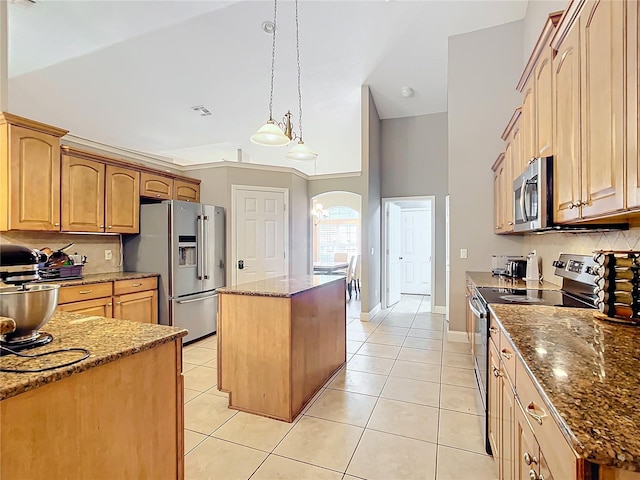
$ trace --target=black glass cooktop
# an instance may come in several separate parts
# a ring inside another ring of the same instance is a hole
[[[594,303],[589,304],[560,290],[515,289],[507,288],[481,287],[477,290],[486,304],[522,304],[566,307],[583,308],[594,308]]]

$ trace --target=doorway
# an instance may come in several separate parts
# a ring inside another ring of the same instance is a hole
[[[232,263],[231,267],[233,284],[245,283],[284,275],[288,274],[288,221],[286,217],[289,189],[232,185],[231,254]]]
[[[431,196],[417,197],[387,198],[382,199],[383,215],[382,228],[383,232],[382,291],[382,302],[385,309],[398,302],[403,295],[424,295],[431,299],[435,272],[435,244],[434,240],[435,224],[435,197]]]

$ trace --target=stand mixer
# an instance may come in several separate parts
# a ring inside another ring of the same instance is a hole
[[[0,287],[0,317],[7,317],[15,321],[15,330],[0,334],[0,344],[9,347],[15,351],[37,347],[51,342],[53,337],[49,334],[39,332],[40,328],[50,320],[57,306],[60,285],[33,285],[28,283],[39,279],[38,264],[46,260],[46,254],[19,245],[3,244],[0,247],[0,280],[10,286]]]

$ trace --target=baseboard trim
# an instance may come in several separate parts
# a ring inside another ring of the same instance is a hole
[[[368,313],[366,312],[361,312],[360,316],[360,320],[362,321],[369,322],[375,315],[381,311],[381,304],[379,303],[371,309]]]
[[[447,340],[452,342],[463,343],[468,343],[467,333],[462,331],[448,331],[447,334]]]
[[[440,306],[434,305],[432,308],[432,313],[445,315],[447,312],[447,310],[445,306]]]

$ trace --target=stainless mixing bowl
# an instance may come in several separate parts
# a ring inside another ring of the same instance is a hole
[[[1,340],[11,342],[20,342],[27,341],[37,336],[38,330],[50,320],[58,304],[59,285],[26,285],[26,289],[17,286],[13,286],[0,288],[0,316],[9,317],[16,321],[16,330],[12,333],[0,337]]]

